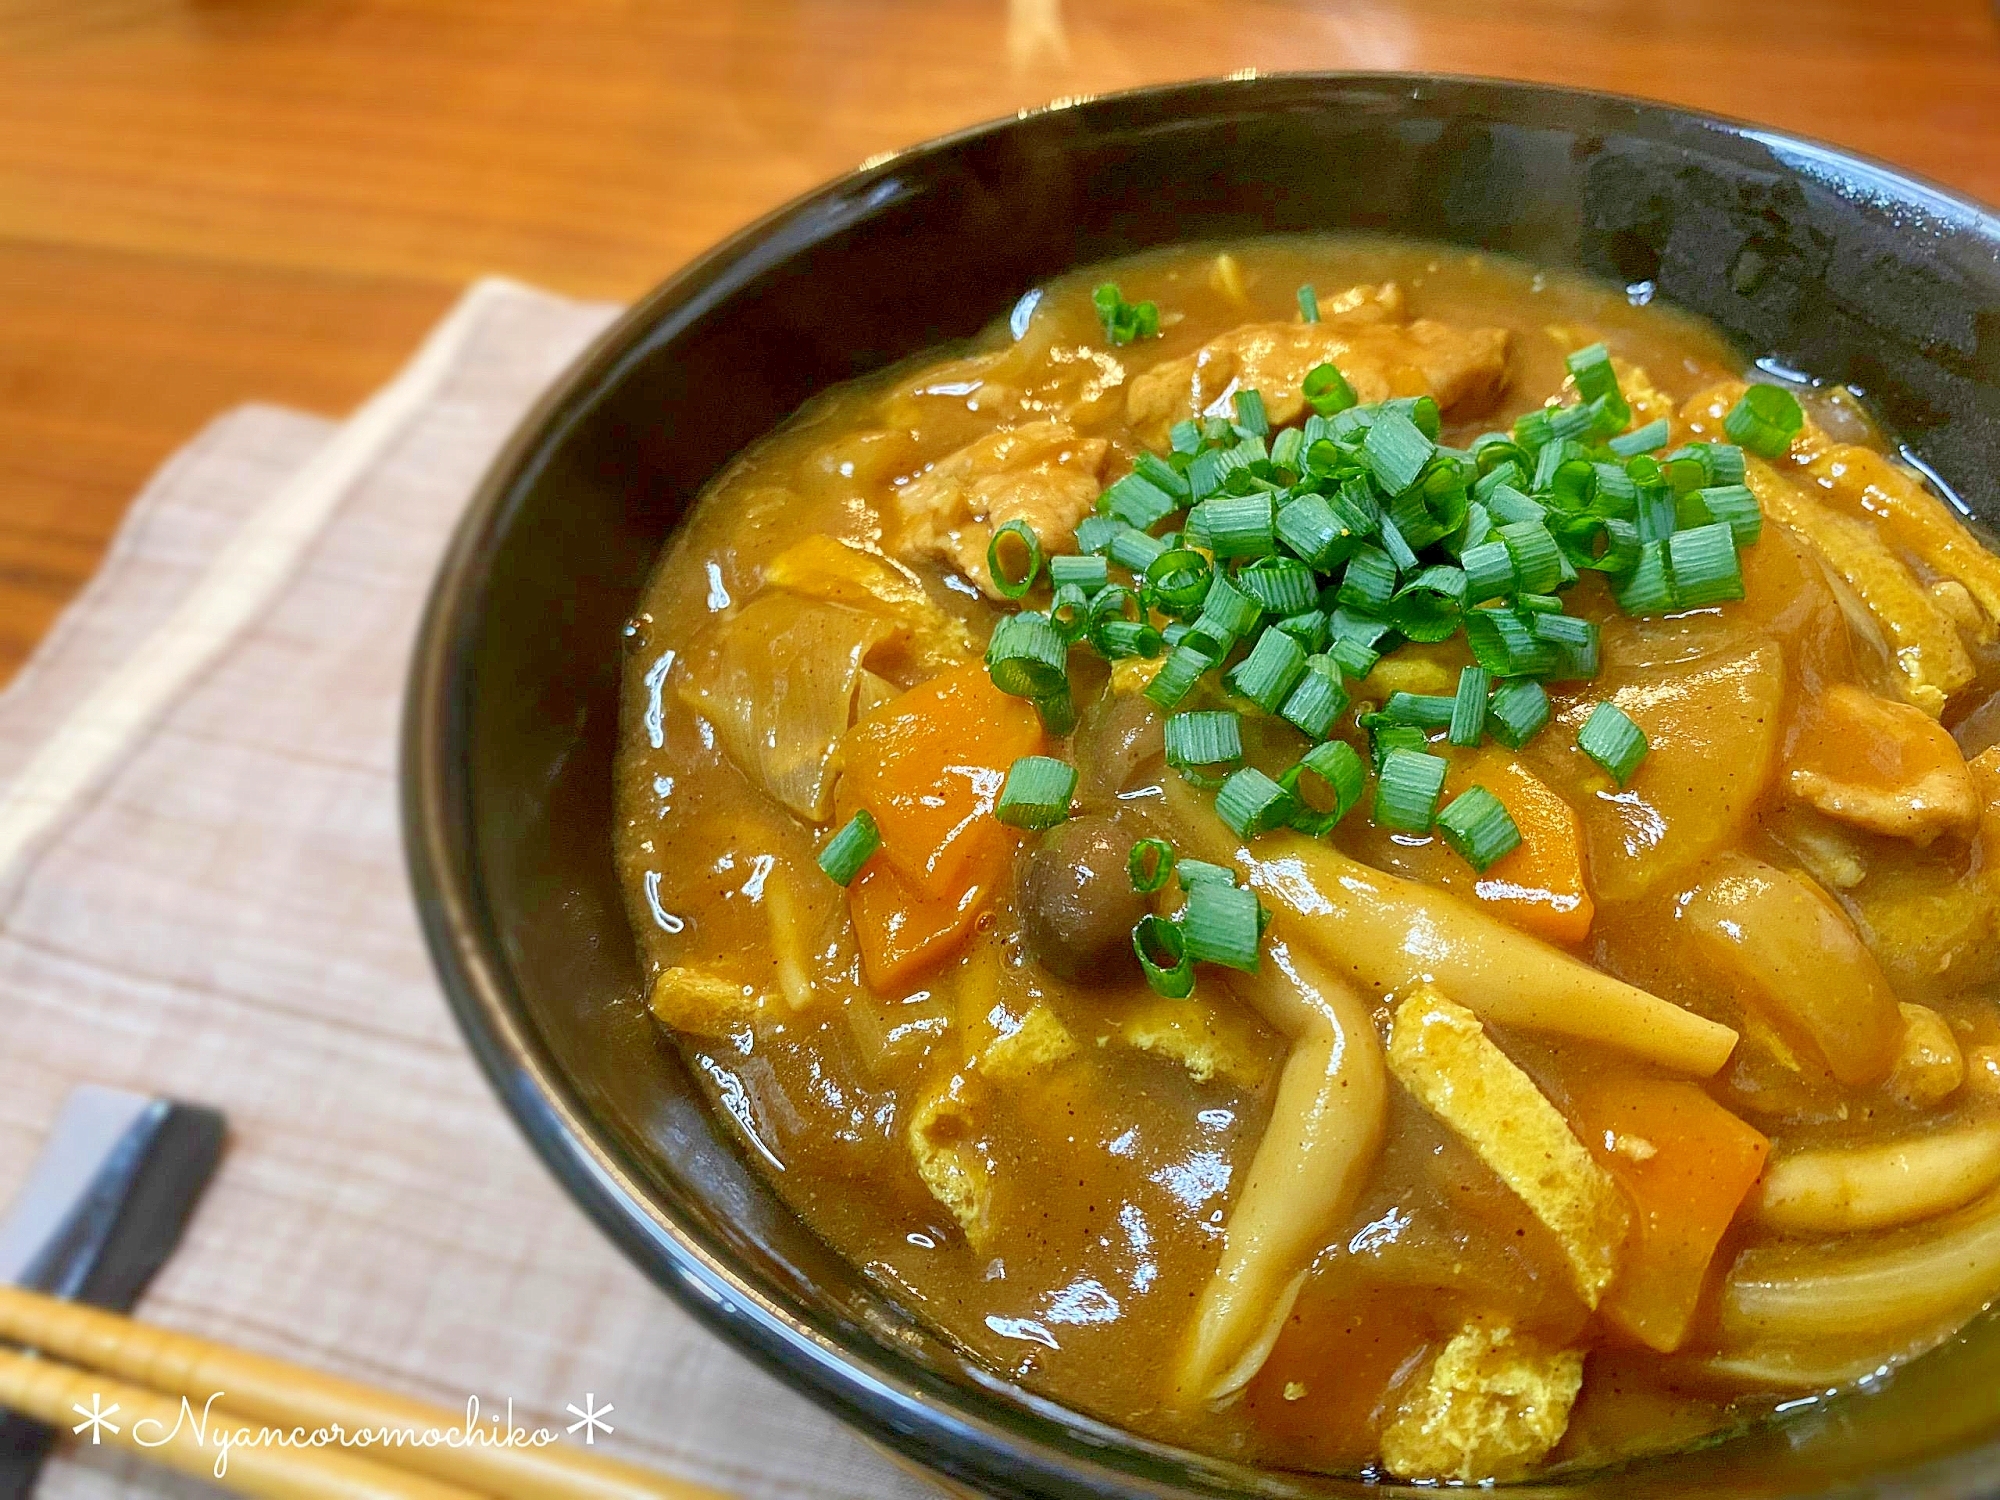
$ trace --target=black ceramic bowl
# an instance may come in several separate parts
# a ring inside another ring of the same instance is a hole
[[[2000,222],[1984,210],[1887,168],[1817,144],[1655,105],[1543,87],[1424,77],[1323,75],[1188,84],[1055,108],[966,132],[848,175],[748,228],[676,276],[622,319],[535,410],[487,477],[446,555],[413,664],[404,759],[408,850],[431,946],[466,1034],[510,1111],[577,1200],[633,1259],[712,1328],[868,1433],[937,1469],[1002,1495],[1349,1495],[1357,1483],[1251,1471],[1146,1442],[1024,1395],[966,1361],[825,1248],[749,1167],[638,1000],[641,976],[613,872],[609,823],[622,626],[664,541],[720,466],[821,388],[979,329],[1037,281],[1082,264],[1173,241],[1278,231],[1373,230],[1480,246],[1655,289],[1792,369],[1860,386],[1917,457],[1987,520],[2000,520]],[[1720,1497],[1844,1493],[1955,1497],[2000,1492],[2000,1330],[1982,1327],[1867,1394],[1836,1401],[1730,1443],[1541,1488],[1551,1494]]]

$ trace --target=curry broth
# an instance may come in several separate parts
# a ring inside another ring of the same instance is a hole
[[[1545,1464],[1602,1462],[1695,1440],[1765,1411],[1822,1373],[1794,1338],[1730,1357],[1715,1275],[1743,1250],[1796,1241],[1739,1213],[1715,1255],[1694,1327],[1673,1353],[1651,1352],[1588,1307],[1556,1236],[1453,1129],[1392,1084],[1379,1158],[1318,1255],[1261,1368],[1221,1409],[1174,1399],[1165,1372],[1175,1365],[1272,1107],[1289,1044],[1206,967],[1191,1001],[1155,997],[1137,971],[1060,979],[1031,952],[1016,882],[985,893],[980,916],[952,954],[889,990],[864,983],[845,894],[814,865],[841,793],[808,818],[770,794],[811,779],[764,725],[764,782],[745,774],[727,717],[761,694],[808,719],[870,710],[934,676],[956,628],[975,657],[1003,609],[947,564],[914,564],[938,623],[927,639],[885,627],[829,648],[825,632],[766,580],[773,562],[813,536],[893,550],[897,493],[990,432],[1060,411],[1084,438],[1104,440],[1103,481],[1117,477],[1145,445],[1126,415],[1131,382],[1243,324],[1296,321],[1296,290],[1399,285],[1412,318],[1509,332],[1504,389],[1489,407],[1445,416],[1444,443],[1501,427],[1565,390],[1565,354],[1596,340],[1645,376],[1674,410],[1743,367],[1712,329],[1623,290],[1459,250],[1341,237],[1271,240],[1154,253],[1050,282],[972,343],[824,393],[714,481],[667,550],[630,629],[616,851],[646,969],[704,975],[726,1020],[682,1030],[682,1046],[789,1204],[905,1305],[998,1371],[1064,1403],[1154,1436],[1269,1465],[1376,1472],[1384,1427],[1459,1328],[1500,1324],[1543,1347],[1591,1349],[1573,1419]],[[1603,627],[1603,675],[1551,689],[1556,721],[1512,759],[1587,816],[1583,836],[1595,916],[1566,948],[1608,973],[1743,1034],[1706,1093],[1786,1152],[1987,1118],[1979,1080],[1918,1100],[1836,1078],[1685,933],[1689,883],[1728,856],[1819,883],[1882,956],[1898,1002],[1929,1007],[1961,1054],[1999,1043],[1990,905],[1960,912],[1940,890],[1985,869],[1977,834],[1918,841],[1807,815],[1779,784],[1832,687],[1896,698],[1900,642],[1789,528],[1767,518],[1760,541],[1743,551],[1744,601],[1651,621],[1625,618],[1598,575],[1585,574],[1566,607]],[[1182,836],[1146,706],[1078,652],[1076,732],[1048,748],[1079,766],[1078,805],[1128,838]],[[1651,779],[1621,792],[1574,748],[1581,713],[1611,693],[1670,694],[1695,671],[1744,687],[1683,752],[1662,738]],[[1572,1122],[1591,1117],[1593,1090],[1671,1074],[1610,1048],[1488,1023],[1498,1047]],[[1388,832],[1357,812],[1328,841],[1365,864],[1478,901],[1492,893],[1437,837]],[[989,1185],[979,1248],[913,1160],[913,1116],[922,1108]],[[1443,694],[1470,658],[1462,637],[1385,656],[1341,723],[1394,689]],[[1160,337],[1108,349],[1090,294],[1106,278],[1163,310]],[[1248,722],[1246,758],[1277,776],[1304,744],[1289,727]],[[1818,431],[1880,446],[1851,399],[1807,394]],[[1973,627],[1965,648],[1977,677],[1951,696],[1950,724],[1993,685],[1992,630]],[[784,645],[729,653],[711,632],[748,615],[743,635]],[[1844,1384],[1863,1341],[1833,1340],[1821,1364]],[[845,709],[826,671],[867,663]],[[1547,911],[1522,919],[1543,937],[1581,931]],[[1761,775],[1740,764],[1758,735],[1772,740]],[[1385,1033],[1394,995],[1367,1001]],[[1899,1353],[1949,1331],[1926,1326]]]

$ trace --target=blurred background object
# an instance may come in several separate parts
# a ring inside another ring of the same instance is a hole
[[[2000,21],[1982,0],[1781,0],[1748,10],[1736,0],[1335,0],[715,0],[699,6],[644,0],[0,0],[0,676],[8,675],[93,567],[128,499],[151,468],[214,413],[248,397],[342,412],[382,380],[470,277],[496,271],[573,294],[628,300],[725,232],[860,160],[962,125],[1065,97],[1236,69],[1422,69],[1515,76],[1652,96],[1795,129],[1882,156],[1990,201],[2000,199]]]

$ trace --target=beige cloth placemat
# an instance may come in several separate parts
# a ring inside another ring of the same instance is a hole
[[[476,480],[527,405],[614,314],[501,283],[481,283],[437,331],[397,382],[343,426],[267,407],[222,417],[168,464],[139,499],[100,573],[0,703],[0,1199],[20,1182],[66,1089],[87,1081],[179,1096],[225,1109],[232,1143],[185,1243],[140,1309],[147,1318],[460,1408],[475,1393],[489,1409],[510,1399],[523,1426],[566,1427],[587,1394],[615,1406],[608,1452],[750,1496],[913,1499],[935,1493],[697,1327],[601,1238],[531,1156],[470,1060],[440,995],[416,928],[399,842],[395,756],[403,668],[435,561]],[[70,1445],[40,1486],[50,1500],[208,1493],[112,1449]]]

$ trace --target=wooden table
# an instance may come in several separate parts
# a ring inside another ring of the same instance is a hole
[[[734,226],[874,153],[1051,98],[1244,68],[1429,69],[1526,77],[1647,95],[1761,120],[1860,148],[2000,203],[2000,21],[1982,0],[938,0],[0,0],[0,674],[10,673],[93,567],[136,486],[211,415],[254,398],[340,413],[390,373],[468,277],[498,271],[578,294],[630,298]]]

